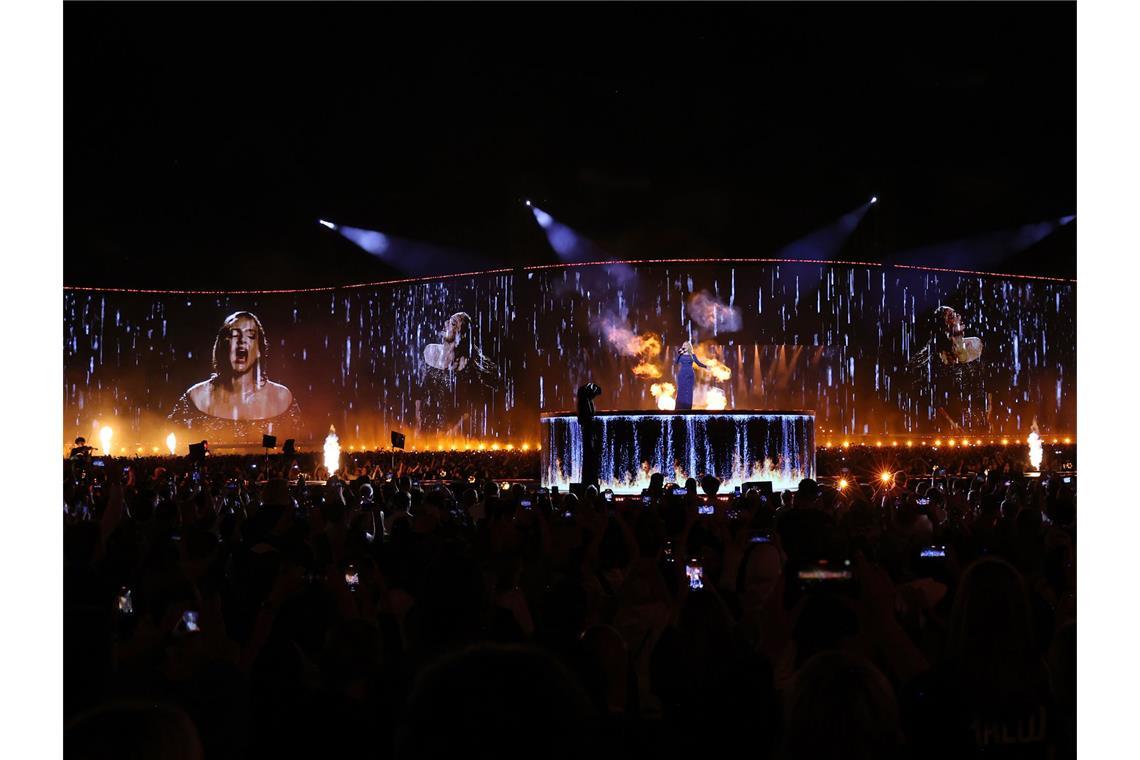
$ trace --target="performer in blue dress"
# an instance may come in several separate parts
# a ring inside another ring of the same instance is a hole
[[[693,363],[703,368],[709,368],[697,358],[690,342],[686,341],[681,347],[674,363],[679,364],[680,368],[677,373],[677,385],[676,410],[691,410],[695,378]]]

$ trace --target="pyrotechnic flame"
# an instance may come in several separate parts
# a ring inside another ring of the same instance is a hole
[[[709,357],[701,360],[708,366],[703,371],[710,373],[717,381],[728,381],[731,377],[731,370],[723,363],[714,357]],[[698,366],[697,370],[702,370]]]
[[[655,365],[648,362],[641,362],[633,368],[633,373],[637,376],[646,379],[659,379],[662,375],[661,370]]]
[[[703,408],[710,410],[724,410],[727,405],[727,399],[723,390],[713,387],[706,390],[704,397]]]
[[[665,382],[667,383],[654,383],[650,390],[653,397],[655,397],[658,409],[663,410],[674,410],[676,406],[676,389],[674,384]]]
[[[334,475],[339,467],[341,450],[338,437],[336,434],[335,427],[330,426],[330,434],[325,438],[324,449],[324,464],[330,476]]]
[[[111,445],[113,437],[113,429],[109,426],[104,426],[99,432],[99,436],[102,446],[103,453],[109,455],[111,454]]]
[[[660,338],[652,332],[638,335],[626,326],[607,321],[603,325],[603,330],[608,341],[623,355],[640,357],[644,359],[660,354],[662,346]]]
[[[1040,466],[1043,458],[1042,441],[1038,433],[1036,424],[1034,423],[1031,429],[1028,439],[1030,463],[1035,469],[1040,470]]]
[[[600,324],[606,339],[617,351],[620,355],[637,358],[639,363],[633,368],[634,375],[642,379],[653,380],[662,378],[662,371],[654,362],[660,355],[663,346],[660,337],[652,333],[636,334],[625,323],[616,321],[611,317],[606,317]]]
[[[177,442],[175,434],[172,431],[166,438],[166,444],[172,456],[176,454],[176,448]]]

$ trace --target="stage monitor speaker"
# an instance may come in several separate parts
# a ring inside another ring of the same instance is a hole
[[[404,450],[405,441],[406,439],[404,434],[392,430],[391,435],[391,440],[393,448]]]
[[[277,440],[276,436],[270,435],[263,435],[262,448],[269,449],[276,448],[277,444]]]
[[[296,452],[295,443],[295,439],[287,439],[284,443],[283,447],[283,451],[284,455],[290,457],[295,456]]]
[[[762,494],[769,495],[773,494],[773,485],[771,481],[751,481],[743,484],[742,488],[742,492],[746,494],[750,489],[755,488]]]

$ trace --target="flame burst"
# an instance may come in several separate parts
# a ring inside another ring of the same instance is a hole
[[[662,378],[662,370],[654,362],[660,355],[662,348],[661,337],[652,333],[636,334],[625,324],[608,319],[602,323],[602,329],[608,342],[623,356],[634,357],[639,361],[633,369],[634,375],[643,379],[652,380]]]
[[[1031,432],[1027,440],[1029,448],[1029,456],[1031,465],[1036,469],[1040,471],[1040,466],[1043,458],[1042,441],[1038,433],[1036,423],[1031,427]]]
[[[638,335],[624,325],[611,323],[607,323],[603,327],[607,339],[622,355],[640,357],[644,360],[652,356],[660,354],[662,343],[658,336],[652,333]]]
[[[706,390],[704,395],[703,408],[710,410],[724,410],[727,405],[727,399],[724,391],[719,388],[711,387]]]
[[[706,369],[694,365],[694,369],[699,373],[711,375],[716,381],[723,382],[729,380],[732,375],[730,368],[717,358],[716,354],[721,350],[721,346],[712,341],[707,341],[700,344],[696,349],[696,353],[707,367]]]
[[[99,436],[104,454],[109,455],[111,454],[111,447],[113,436],[113,429],[109,426],[104,426],[99,432]]]
[[[330,434],[325,438],[324,449],[324,465],[328,471],[330,478],[339,468],[341,448],[340,450],[339,440],[334,427],[330,425]]]
[[[717,359],[710,356],[710,357],[701,360],[709,367],[703,371],[699,366],[697,370],[710,373],[717,381],[728,381],[731,377],[731,370],[723,363]]]
[[[172,431],[166,438],[166,444],[172,456],[176,454],[176,446],[177,442],[175,434]]]
[[[671,383],[665,383],[654,383],[651,387],[650,391],[652,395],[656,400],[657,408],[661,410],[674,410],[676,407],[676,387]]]
[[[662,375],[660,368],[653,364],[648,362],[641,362],[633,368],[634,375],[646,379],[659,379]]]

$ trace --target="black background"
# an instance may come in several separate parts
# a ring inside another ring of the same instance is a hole
[[[65,282],[72,285],[239,288],[335,284],[383,279],[400,273],[315,224],[317,217],[464,249],[509,266],[555,261],[551,250],[521,201],[528,197],[617,257],[764,256],[877,194],[883,199],[847,244],[843,258],[882,261],[913,248],[1075,213],[1075,3],[779,4],[125,4],[67,3],[65,9]],[[1075,224],[1002,261],[975,261],[966,249],[955,263],[965,268],[1075,276]]]

